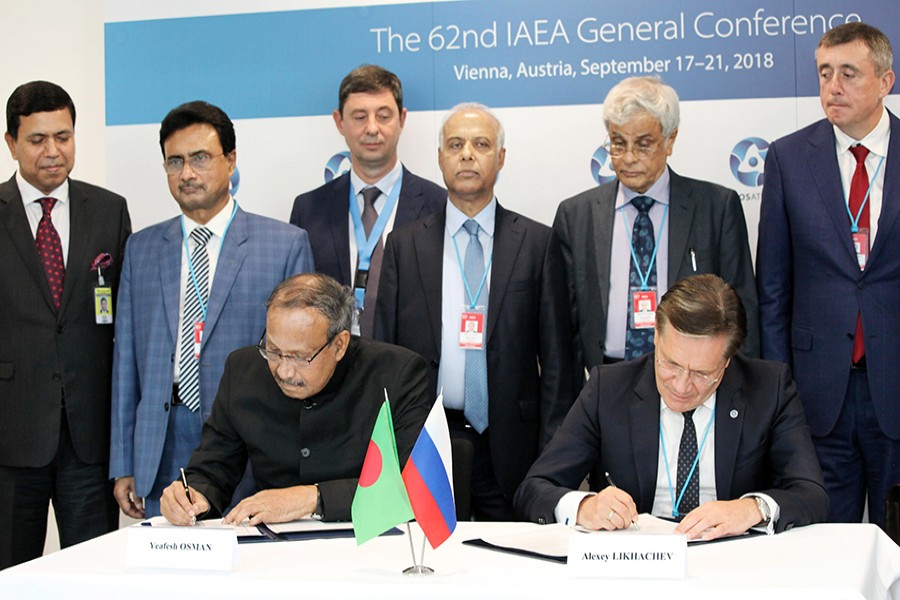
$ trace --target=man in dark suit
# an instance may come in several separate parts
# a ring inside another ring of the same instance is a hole
[[[676,530],[692,538],[710,539],[742,533],[755,526],[772,533],[825,520],[829,503],[797,391],[786,365],[746,357],[737,352],[746,335],[746,316],[736,291],[718,276],[707,274],[684,278],[668,289],[658,307],[654,353],[624,363],[593,368],[589,381],[556,435],[536,462],[515,497],[517,515],[539,523],[560,522],[610,530],[628,527],[643,513],[682,519]],[[589,472],[592,492],[576,491]]]
[[[894,82],[891,44],[881,31],[860,22],[838,26],[825,34],[816,50],[821,102],[827,118],[772,143],[767,154],[761,207],[757,261],[763,357],[785,362],[793,367],[831,500],[833,521],[861,521],[867,495],[869,520],[883,526],[886,491],[900,480],[900,309],[900,121],[882,105]]]
[[[113,298],[118,285],[124,247],[132,226],[123,197],[68,177],[74,165],[75,106],[67,93],[55,84],[37,80],[18,87],[8,99],[5,141],[18,165],[18,173],[0,187],[0,329],[0,518],[0,569],[41,556],[43,550],[49,500],[53,502],[62,548],[113,530],[117,525],[117,513],[107,472],[113,327],[107,315],[99,315],[100,297]]]
[[[751,356],[759,356],[757,299],[744,215],[740,200],[734,191],[712,183],[682,177],[667,167],[667,158],[672,152],[679,125],[679,101],[675,90],[653,77],[627,78],[611,89],[603,104],[604,120],[609,136],[607,147],[618,179],[561,202],[553,226],[561,242],[567,270],[575,334],[576,366],[581,370],[618,360],[633,358],[653,349],[653,308],[667,288],[685,276],[700,273],[715,273],[733,285],[742,299],[748,316],[748,335],[743,350]],[[642,299],[649,310],[636,310]]]
[[[413,349],[429,361],[431,389],[443,394],[452,436],[470,440],[474,446],[472,509],[479,520],[512,520],[512,495],[538,453],[562,421],[575,396],[567,301],[559,245],[550,228],[501,207],[494,196],[494,185],[505,160],[503,126],[485,106],[465,103],[453,109],[442,126],[438,159],[449,194],[446,210],[394,231],[388,238],[375,327],[376,338]]]
[[[338,130],[344,137],[351,155],[351,170],[320,187],[295,199],[289,222],[308,231],[314,255],[316,270],[354,287],[360,312],[358,325],[354,324],[354,332],[371,338],[375,306],[379,285],[384,239],[392,229],[440,210],[446,202],[446,191],[433,183],[413,175],[397,159],[397,145],[406,119],[401,82],[396,75],[376,65],[362,65],[347,75],[340,85],[338,107],[332,115]]]
[[[211,416],[204,425],[201,444],[193,454],[186,470],[193,503],[187,499],[182,481],[178,479],[164,491],[161,504],[163,514],[171,523],[186,525],[209,510],[222,514],[249,458],[259,492],[241,501],[225,517],[225,523],[275,523],[310,517],[331,521],[350,521],[352,503],[376,418],[388,394],[399,461],[405,464],[433,403],[424,359],[405,349],[350,335],[349,331],[356,305],[351,289],[323,274],[303,274],[289,278],[276,287],[268,301],[266,338],[257,345],[238,350],[229,355]]]
[[[281,222],[244,211],[230,193],[230,181],[237,159],[234,125],[223,110],[206,102],[196,100],[173,108],[162,121],[159,138],[170,191],[183,214],[142,230],[129,238],[122,275],[114,357],[110,477],[116,479],[114,493],[123,512],[134,519],[158,515],[161,491],[179,474],[199,442],[202,423],[209,417],[227,356],[235,349],[256,342],[265,326],[265,301],[272,288],[291,274],[313,271],[313,257],[305,231]],[[198,245],[200,232],[207,234]],[[190,311],[191,299],[198,310]]]

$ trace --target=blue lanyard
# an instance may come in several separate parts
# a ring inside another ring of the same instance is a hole
[[[652,267],[655,262],[668,210],[668,204],[664,204],[664,211],[657,238],[648,268],[646,274],[641,271],[639,263],[633,244],[632,236],[629,232],[627,220],[624,209],[624,205],[621,209],[620,208],[626,233],[628,240],[633,261],[638,274],[641,280],[641,290],[648,290],[647,284]]]
[[[182,215],[180,221],[184,245],[188,263],[189,271],[193,286],[193,289],[198,299],[203,315],[203,322],[205,323],[207,316],[207,305],[204,301],[201,295],[192,260],[188,245],[188,238],[184,222],[184,215]],[[221,254],[227,232],[230,227],[238,209],[237,201],[234,199],[234,207],[232,213],[223,232],[219,250],[219,256]]]
[[[461,260],[458,245],[454,235],[451,235],[465,289],[469,302],[469,310],[474,310],[483,290],[493,257],[493,246],[480,283],[476,294],[473,296],[470,290],[467,279],[465,275],[465,270]]]
[[[354,187],[351,180],[350,185],[349,205],[354,227],[354,231],[357,244],[358,256],[357,270],[368,270],[372,254],[382,235],[399,197],[403,177],[399,177],[380,213],[367,240]]]
[[[875,180],[886,157],[882,156],[879,161],[878,165],[875,172],[869,182],[868,189],[858,212],[855,219],[851,212],[848,199],[846,203],[847,212],[851,222],[851,233],[856,233],[859,231],[858,224],[859,220],[868,200]]]
[[[668,485],[673,508],[673,517],[680,517],[678,508],[688,485],[698,465],[700,457],[705,446],[711,426],[715,419],[716,407],[714,407],[697,454],[676,502],[675,497],[675,491],[672,485],[666,448],[661,419],[659,427],[660,443],[662,448]]]

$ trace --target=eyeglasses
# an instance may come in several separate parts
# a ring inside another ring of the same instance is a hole
[[[212,160],[220,156],[224,156],[224,152],[219,154],[214,155],[204,152],[197,152],[189,156],[187,160],[192,170],[199,172],[206,171],[212,168]],[[166,159],[163,166],[168,175],[175,175],[181,173],[184,167],[185,159],[180,156],[173,156]]]
[[[261,356],[270,363],[279,363],[282,361],[288,361],[291,366],[302,369],[311,367],[311,363],[315,360],[320,353],[332,343],[336,335],[329,337],[325,344],[321,347],[310,357],[306,358],[290,354],[285,354],[279,351],[269,350],[264,346],[265,330],[256,346]]]
[[[689,370],[677,364],[657,357],[655,363],[665,373],[670,376],[676,377],[680,377],[686,373],[693,384],[699,388],[710,387],[720,381],[725,369],[717,378],[697,371]]]
[[[651,141],[641,140],[630,147],[631,152],[640,158],[646,158],[656,153],[664,141]],[[629,150],[629,145],[621,141],[607,141],[604,146],[610,156],[617,158],[624,156]]]

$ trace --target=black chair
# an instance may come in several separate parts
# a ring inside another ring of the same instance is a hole
[[[451,446],[454,496],[457,521],[471,521],[471,488],[473,456],[474,452],[473,445],[469,440],[461,438],[451,438]]]
[[[885,532],[900,546],[900,484],[895,484],[888,492],[885,505],[885,519],[884,524]]]

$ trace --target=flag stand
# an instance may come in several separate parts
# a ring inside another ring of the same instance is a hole
[[[411,553],[414,565],[403,570],[403,575],[414,576],[426,576],[431,575],[435,572],[433,569],[424,565],[424,557],[426,538],[423,533],[422,547],[420,559],[418,563],[416,563],[416,559],[409,521],[406,523]]]

